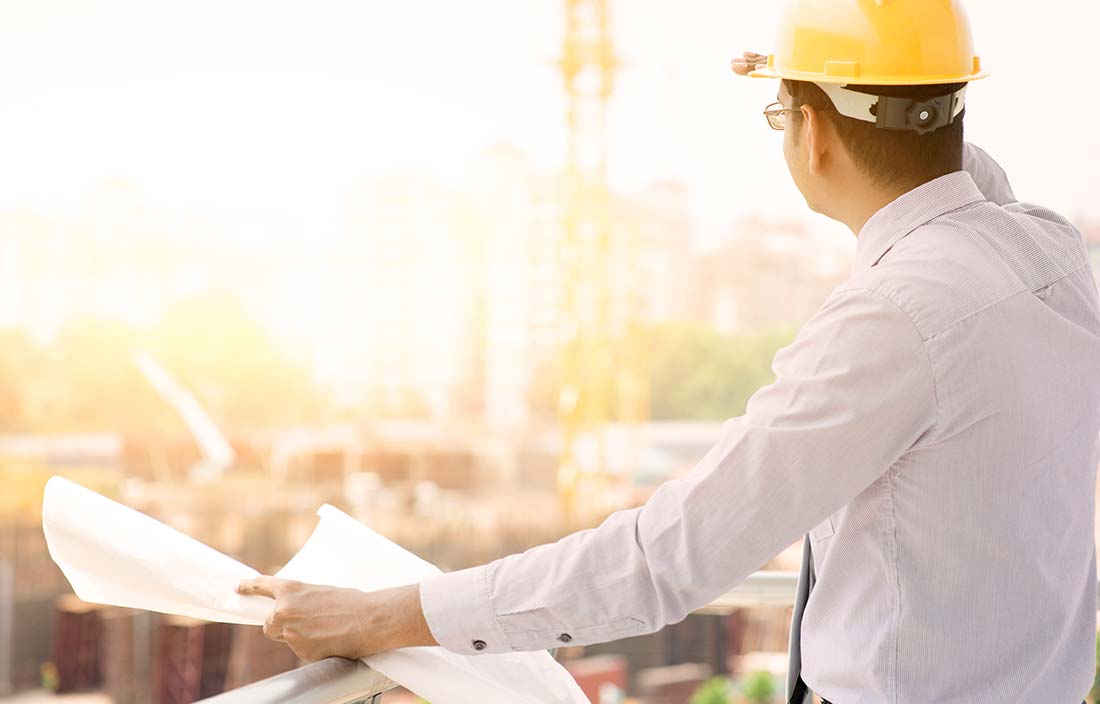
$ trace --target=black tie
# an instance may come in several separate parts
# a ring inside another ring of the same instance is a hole
[[[791,626],[787,686],[788,704],[806,704],[809,692],[801,677],[801,623],[804,610],[815,581],[815,576],[809,535],[805,535],[803,554]]]

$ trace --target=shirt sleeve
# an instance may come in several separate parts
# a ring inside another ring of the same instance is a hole
[[[1001,206],[1006,206],[1018,202],[1016,198],[1003,168],[985,151],[967,141],[964,145],[963,160],[963,170],[969,173],[985,198],[994,203]]]
[[[778,352],[772,365],[778,379],[751,397],[744,416],[725,422],[719,441],[686,476],[664,483],[642,507],[616,512],[599,526],[482,566],[442,575],[421,584],[421,601],[428,626],[440,645],[463,654],[537,650],[566,644],[588,644],[648,633],[675,622],[729,590],[871,484],[904,453],[932,433],[937,415],[932,371],[923,341],[907,315],[883,296],[860,288],[836,291],[791,344]]]

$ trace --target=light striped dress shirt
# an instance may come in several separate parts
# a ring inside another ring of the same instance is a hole
[[[772,364],[778,379],[752,396],[744,416],[727,421],[719,441],[687,476],[663,484],[643,507],[615,513],[599,526],[482,566],[440,576],[420,585],[423,608],[431,631],[443,646],[466,655],[600,642],[648,633],[682,618],[734,586],[808,531],[816,580],[800,618],[801,676],[816,693],[838,704],[1080,703],[1092,682],[1095,667],[1097,590],[1094,532],[1094,497],[1100,426],[1100,307],[1083,237],[1069,222],[1049,210],[1016,202],[1002,171],[985,153],[968,145],[965,169],[926,183],[883,208],[861,229],[852,273]]]

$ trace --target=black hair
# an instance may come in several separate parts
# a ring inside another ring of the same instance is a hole
[[[837,112],[828,96],[814,83],[784,79],[784,84],[792,98],[792,107],[808,105],[827,116],[859,169],[880,186],[914,187],[962,168],[965,109],[948,125],[922,135],[914,131],[897,131],[877,128],[875,124],[844,116]],[[923,99],[949,94],[961,89],[964,83],[917,86],[849,86],[850,90],[884,96]],[[790,113],[796,120],[801,118],[801,113]]]

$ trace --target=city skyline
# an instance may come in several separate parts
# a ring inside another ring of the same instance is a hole
[[[560,53],[561,17],[550,0],[519,4],[493,0],[455,5],[425,0],[377,8],[330,1],[303,10],[246,2],[227,7],[211,2],[155,9],[127,0],[91,5],[60,1],[0,7],[0,60],[19,69],[0,77],[8,104],[0,119],[0,145],[7,169],[0,171],[0,209],[28,208],[56,215],[74,211],[101,182],[121,178],[145,192],[154,208],[213,223],[209,237],[263,244],[273,240],[338,237],[343,201],[365,181],[403,170],[427,173],[450,187],[463,183],[468,166],[484,148],[505,141],[530,154],[540,169],[557,170],[564,155],[564,96],[554,63]],[[779,8],[695,0],[674,7],[651,0],[614,4],[612,19],[621,65],[611,105],[611,180],[617,191],[639,192],[650,182],[672,178],[685,183],[703,242],[746,215],[813,221],[847,239],[850,233],[809,213],[785,171],[777,136],[768,132],[759,113],[775,89],[773,81],[738,81],[728,71],[728,59],[743,48],[767,49]],[[1020,196],[1077,217],[1100,218],[1089,188],[1090,161],[1100,152],[1100,136],[1087,129],[1060,129],[1052,106],[1072,103],[1076,115],[1096,110],[1100,97],[1075,91],[1072,77],[1018,51],[1018,36],[1027,36],[1069,66],[1086,59],[1088,22],[1058,23],[1070,2],[1011,8],[989,0],[967,2],[983,59],[995,76],[975,85],[970,98],[969,135],[1004,163]],[[1016,128],[1027,123],[1051,123],[1041,141],[1016,139]],[[1058,171],[1048,167],[1053,154],[1063,161]]]
[[[4,272],[0,326],[25,329],[37,343],[52,346],[69,325],[95,323],[109,336],[114,323],[172,335],[176,346],[202,356],[208,344],[232,352],[212,338],[238,307],[249,313],[286,355],[308,367],[313,378],[345,408],[377,403],[398,407],[414,398],[438,420],[478,417],[496,427],[522,427],[552,404],[544,397],[560,356],[564,272],[560,255],[565,209],[561,175],[540,171],[520,150],[499,145],[482,153],[464,190],[454,190],[419,174],[399,174],[375,180],[349,199],[341,236],[321,246],[292,241],[258,251],[243,243],[188,242],[187,231],[148,207],[136,190],[118,182],[97,192],[78,220],[58,221],[28,213],[0,213]],[[827,234],[797,223],[745,220],[729,231],[725,246],[710,253],[684,246],[696,227],[687,210],[685,188],[667,181],[634,196],[613,193],[610,339],[619,339],[631,324],[695,323],[724,335],[749,334],[776,326],[793,326],[806,319],[845,269],[849,252]],[[187,327],[173,333],[170,327],[188,319]]]

